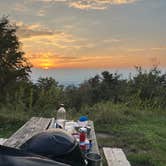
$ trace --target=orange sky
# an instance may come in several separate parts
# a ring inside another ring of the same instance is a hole
[[[33,55],[35,54],[30,55],[26,55],[31,63],[32,63],[34,67],[46,69],[53,68],[125,68],[137,66],[148,67],[152,67],[150,66],[157,65],[165,68],[166,64],[166,56],[155,56],[153,57],[149,55],[139,55],[135,55],[131,54],[125,55],[112,55],[89,56],[77,57],[79,58],[72,57],[74,58],[60,57],[55,55],[51,53],[40,53],[42,54]]]
[[[22,49],[25,53],[25,55],[34,67],[46,69],[53,68],[126,68],[136,66],[140,66],[147,67],[155,65],[166,67],[166,16],[166,0],[148,0],[103,0],[105,1],[97,0],[29,0],[6,0],[0,2],[0,15],[9,15],[9,17],[18,27],[18,36],[22,44]]]

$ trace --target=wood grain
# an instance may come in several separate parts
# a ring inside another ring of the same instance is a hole
[[[0,139],[0,145],[3,145],[6,140],[7,142],[7,139],[1,138]]]
[[[103,149],[106,160],[107,160],[108,166],[131,166],[124,153],[122,149],[118,148],[108,148],[104,147]]]
[[[18,148],[29,139],[33,136],[47,129],[50,123],[51,119],[47,118],[35,117],[33,117],[18,130],[6,141],[5,142],[3,145],[11,147]]]
[[[90,137],[90,138],[92,141],[92,147],[91,152],[93,152],[99,154],[100,154],[99,151],[98,145],[95,132],[94,125],[93,121],[89,121],[88,124],[91,128]]]

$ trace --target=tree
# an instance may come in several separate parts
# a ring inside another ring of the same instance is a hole
[[[63,94],[63,87],[58,85],[58,82],[51,77],[42,78],[40,77],[37,82],[36,84],[37,88],[37,92],[35,104],[35,109],[38,110],[47,110],[47,108],[54,108],[54,109],[58,107],[60,103],[62,103],[64,101]]]
[[[29,75],[31,66],[28,62],[26,58],[24,57],[24,53],[21,49],[21,44],[18,39],[17,34],[16,36],[17,28],[15,24],[10,23],[7,17],[2,17],[2,19],[0,21],[0,94],[4,95],[9,87],[15,83],[19,81],[26,80],[28,80]]]
[[[47,91],[53,86],[57,87],[58,86],[58,82],[55,82],[57,81],[52,78],[53,77],[48,77],[44,78],[40,77],[37,82],[37,86],[41,89],[39,90],[43,89]]]
[[[122,80],[120,80],[120,75],[117,73],[110,73],[107,71],[105,71],[101,73],[102,77],[102,82],[101,86],[104,100],[111,100],[115,102],[115,103],[119,101],[121,97],[122,87],[122,81],[124,84],[124,81]]]

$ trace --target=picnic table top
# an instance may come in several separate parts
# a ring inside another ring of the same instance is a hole
[[[54,128],[55,123],[55,119],[53,118],[32,117],[29,121],[28,121],[20,128],[9,138],[8,139],[4,139],[1,141],[3,145],[10,147],[18,148],[23,144],[29,139],[33,136],[48,129]],[[125,156],[125,155],[122,150],[123,149],[111,148],[107,147],[109,148],[104,148],[104,153],[107,160],[108,166],[130,166],[130,164]],[[90,138],[92,141],[92,147],[91,152],[98,153],[99,155],[99,150],[96,137],[93,121],[88,121],[88,124],[91,128]]]
[[[20,128],[9,138],[3,144],[3,145],[11,147],[18,148],[29,139],[33,136],[41,132],[45,131],[54,127],[55,119],[53,118],[47,118],[37,117],[33,117],[28,121]],[[91,152],[94,152],[99,154],[99,151],[96,136],[93,121],[89,121],[88,123],[91,127],[91,132],[90,136],[92,141],[92,148]]]

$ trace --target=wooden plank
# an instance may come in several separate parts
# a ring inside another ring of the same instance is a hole
[[[117,148],[108,148],[104,147],[103,150],[105,155],[106,161],[107,159],[108,166],[131,166],[124,153],[122,150],[123,149]]]
[[[50,125],[49,123],[48,129],[56,127],[55,126],[55,118],[51,118]]]
[[[121,150],[123,149],[117,148],[113,148],[112,151],[113,152],[116,159],[117,160],[124,161],[122,160],[127,160],[127,159],[123,151]]]
[[[6,140],[7,142],[7,139],[1,138],[0,139],[0,145],[3,145]]]
[[[90,138],[92,141],[92,147],[91,152],[97,153],[100,154],[97,141],[95,132],[94,125],[93,121],[89,121],[88,124],[91,128],[91,131]]]
[[[38,117],[32,117],[29,121],[25,123],[22,127],[13,134],[4,144],[6,146],[17,148],[18,148],[29,139],[33,136],[47,129],[49,124],[50,124],[51,119]]]

